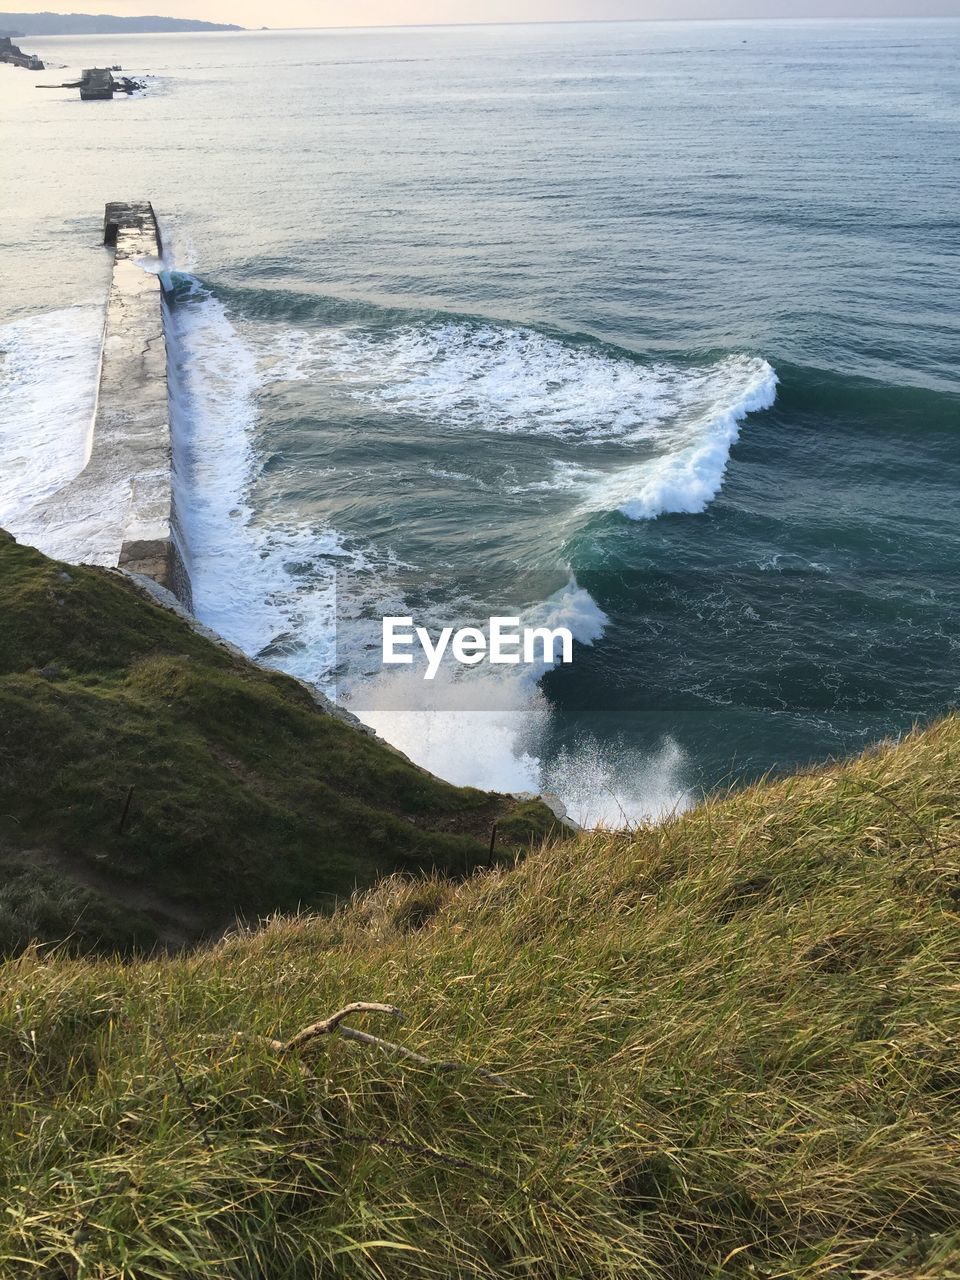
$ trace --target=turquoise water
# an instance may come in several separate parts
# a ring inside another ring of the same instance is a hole
[[[267,660],[325,684],[417,759],[455,780],[507,787],[553,786],[588,820],[663,811],[725,781],[841,754],[943,711],[957,698],[960,262],[960,21],[854,23],[614,24],[33,41],[42,57],[74,67],[112,61],[153,78],[144,98],[81,106],[69,92],[38,95],[28,75],[0,67],[0,113],[23,148],[0,197],[4,381],[0,389],[0,443],[11,462],[0,482],[0,522],[42,543],[42,523],[25,514],[38,491],[37,461],[68,477],[94,384],[98,306],[109,270],[96,233],[106,199],[153,197],[167,237],[179,484],[200,616]],[[513,610],[568,621],[580,639],[572,666],[520,675],[385,680],[379,669],[377,620],[386,611],[460,624]]]

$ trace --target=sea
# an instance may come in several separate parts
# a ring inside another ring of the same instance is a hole
[[[83,466],[111,259],[100,238],[106,200],[152,199],[163,231],[177,499],[198,616],[252,656],[319,685],[419,763],[453,782],[507,791],[554,791],[585,825],[656,821],[718,789],[847,755],[944,713],[957,700],[960,610],[960,20],[519,25],[30,39],[19,42],[49,64],[44,74],[0,66],[0,527],[69,560],[43,523],[43,501]],[[569,628],[576,638],[571,664],[453,667],[427,683],[420,667],[383,669],[379,626],[388,613],[434,629],[506,615]],[[142,95],[82,104],[75,90],[38,90],[89,66],[117,64],[147,82]]]

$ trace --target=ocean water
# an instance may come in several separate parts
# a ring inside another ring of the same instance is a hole
[[[857,750],[941,713],[957,699],[960,586],[960,21],[606,24],[27,40],[67,75],[0,68],[0,526],[44,546],[43,500],[82,466],[110,258],[98,243],[107,199],[152,198],[164,227],[179,500],[199,615],[254,655],[319,683],[420,762],[458,783],[555,791],[586,821],[629,821],[687,805],[706,789]],[[572,666],[384,676],[379,663],[379,617],[406,612],[433,626],[485,620],[492,612],[568,624],[579,639]],[[39,93],[34,81],[68,78],[69,71],[108,62],[150,77],[143,97],[82,105],[70,91]]]

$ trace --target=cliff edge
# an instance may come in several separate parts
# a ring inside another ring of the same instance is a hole
[[[223,930],[240,915],[249,919],[306,906],[326,907],[396,870],[460,875],[489,861],[492,825],[499,824],[494,858],[510,858],[557,827],[555,816],[540,803],[449,786],[323,706],[305,685],[254,665],[158,604],[125,573],[58,563],[2,534],[0,541],[0,949],[13,952],[34,938],[105,950],[184,945]]]

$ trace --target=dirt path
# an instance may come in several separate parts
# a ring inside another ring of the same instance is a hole
[[[148,887],[134,885],[55,849],[3,849],[13,862],[52,872],[106,900],[146,915],[157,925],[159,946],[170,951],[180,950],[195,943],[201,938],[210,934],[209,921],[187,905],[167,898]]]

